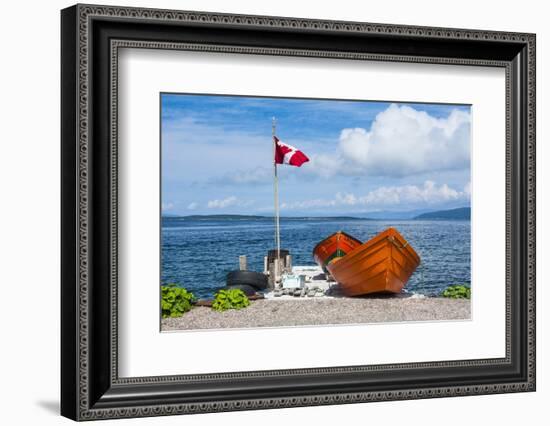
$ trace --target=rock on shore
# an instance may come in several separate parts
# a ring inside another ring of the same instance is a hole
[[[223,312],[217,312],[207,307],[196,307],[179,318],[162,319],[161,331],[204,329],[245,328],[314,325],[347,324],[413,321],[470,320],[471,300],[459,299],[400,297],[373,297],[371,298],[314,298],[306,300],[254,300],[249,307],[241,310],[230,310]]]

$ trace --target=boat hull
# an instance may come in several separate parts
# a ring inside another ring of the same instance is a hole
[[[332,262],[346,255],[362,244],[362,242],[347,234],[341,231],[339,231],[331,235],[317,244],[313,251],[313,257],[317,264],[323,268],[323,270],[327,271],[327,265]]]
[[[327,270],[340,285],[343,293],[347,296],[356,296],[374,293],[397,293],[401,292],[408,280],[420,263],[420,257],[399,232],[394,228],[389,228],[365,243],[356,247],[344,256],[335,259],[326,265]]]

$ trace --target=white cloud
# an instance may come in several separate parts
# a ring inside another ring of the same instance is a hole
[[[423,185],[382,186],[364,195],[359,196],[352,193],[337,193],[333,199],[313,199],[281,204],[281,210],[292,210],[313,208],[334,207],[355,207],[372,209],[391,206],[393,207],[402,205],[410,208],[429,205],[433,206],[438,205],[444,205],[451,202],[469,202],[470,198],[470,183],[466,185],[463,191],[459,191],[450,187],[446,184],[437,185],[434,181],[425,181]]]
[[[337,193],[336,196],[336,200],[339,204],[348,205],[353,205],[357,204],[360,200],[353,194],[345,194]]]
[[[468,201],[470,193],[461,192],[451,188],[446,183],[438,186],[432,181],[425,181],[422,187],[411,185],[387,187],[382,187],[370,192],[359,200],[366,205],[380,205],[413,204],[435,204],[461,200]]]
[[[465,185],[464,189],[464,193],[468,195],[469,198],[471,195],[471,183],[470,181]]]
[[[209,209],[210,208],[224,208],[236,205],[238,200],[235,196],[231,196],[224,199],[218,199],[209,201],[207,205]]]
[[[174,207],[173,203],[162,203],[161,206],[161,210],[164,211],[168,211],[173,209]]]
[[[331,155],[327,154],[313,154],[310,158],[310,162],[304,164],[303,168],[307,171],[310,171],[319,176],[323,178],[329,178],[345,170],[345,161],[340,155],[335,153]]]
[[[308,209],[312,208],[333,207],[337,205],[337,203],[335,200],[314,199],[310,200],[306,200],[287,203],[280,203],[280,209],[283,210]]]
[[[369,129],[359,128],[346,128],[341,131],[337,151],[332,154],[325,154],[314,157],[309,169],[323,177],[330,177],[336,174],[354,175],[402,176],[418,173],[461,169],[469,167],[470,157],[470,113],[455,108],[446,118],[436,118],[423,111],[418,111],[411,107],[393,104],[377,115]]]
[[[251,200],[240,200],[234,196],[230,196],[223,199],[218,199],[212,200],[207,202],[207,207],[213,209],[221,209],[225,208],[238,206],[239,207],[248,207],[255,203]]]
[[[198,207],[198,203],[194,202],[190,202],[192,203],[188,204],[187,209],[190,210],[194,210]]]

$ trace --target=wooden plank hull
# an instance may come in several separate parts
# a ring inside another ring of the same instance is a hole
[[[339,231],[331,235],[317,244],[313,251],[313,256],[317,264],[322,267],[325,272],[328,264],[332,262],[338,258],[346,255],[362,244],[362,242],[347,234],[341,231]]]
[[[389,228],[365,243],[354,248],[343,256],[334,258],[326,264],[327,270],[340,285],[344,294],[348,296],[355,296],[373,293],[400,293],[414,271],[420,263],[420,257],[395,228]]]

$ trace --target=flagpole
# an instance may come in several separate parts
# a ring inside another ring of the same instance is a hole
[[[276,120],[274,116],[272,119],[272,135],[274,150],[273,160],[274,162],[274,193],[275,215],[275,237],[277,249],[277,258],[276,265],[274,269],[275,275],[273,282],[275,287],[277,278],[279,273],[280,259],[280,235],[279,212],[278,185],[277,165],[276,158],[276,143],[275,139],[276,133]]]

